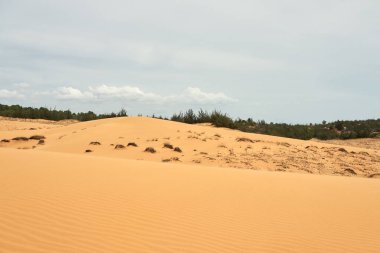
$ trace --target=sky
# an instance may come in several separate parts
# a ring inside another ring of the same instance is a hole
[[[115,112],[124,107],[130,115],[168,115],[191,108],[223,111],[234,117],[263,119],[269,122],[306,123],[327,120],[380,118],[380,0],[290,0],[286,1],[274,0],[160,0],[119,1],[79,0],[0,0],[0,104],[18,104],[37,107],[43,106],[74,111]]]

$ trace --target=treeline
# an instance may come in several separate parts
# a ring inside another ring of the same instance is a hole
[[[325,140],[332,139],[376,138],[374,137],[380,137],[380,119],[363,120],[345,121],[323,122],[319,124],[302,124],[268,123],[263,120],[255,121],[251,118],[244,120],[239,118],[233,119],[225,113],[218,111],[209,112],[202,110],[195,112],[190,109],[183,113],[174,114],[169,120],[190,124],[205,123],[210,123],[217,127],[223,127],[240,130],[240,131],[300,139],[306,140],[314,138]],[[19,105],[13,105],[9,106],[0,104],[0,116],[30,119],[44,119],[57,121],[60,120],[72,120],[85,121],[108,118],[128,116],[126,110],[122,109],[117,113],[101,114],[97,114],[91,111],[85,112],[74,113],[69,110],[61,110],[51,109],[44,107],[37,108],[27,107],[23,107]],[[153,115],[152,117],[168,120],[168,118],[157,117]]]
[[[366,120],[342,121],[336,121],[328,123],[324,121],[319,124],[298,124],[274,123],[268,123],[263,120],[255,121],[249,117],[247,120],[239,119],[234,120],[226,114],[218,111],[209,112],[201,110],[196,113],[190,109],[183,113],[175,114],[171,117],[171,120],[190,124],[201,123],[210,123],[217,127],[223,127],[240,130],[240,131],[278,136],[292,138],[307,140],[314,138],[323,140],[334,139],[374,138],[376,137],[380,137],[380,119]]]
[[[9,106],[0,104],[0,116],[17,118],[34,119],[43,119],[56,121],[63,120],[72,120],[85,121],[108,118],[127,116],[127,112],[125,109],[121,109],[119,113],[101,114],[97,114],[91,111],[86,112],[74,113],[69,110],[63,110],[49,109],[45,107],[36,108],[28,107],[23,107],[19,105],[13,105]]]

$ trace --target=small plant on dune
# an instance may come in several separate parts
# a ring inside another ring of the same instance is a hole
[[[170,161],[180,162],[180,159],[177,157],[172,157],[169,159],[163,159],[162,162],[172,162]]]
[[[145,152],[152,153],[156,153],[156,150],[152,147],[148,147],[143,151]]]
[[[368,176],[370,178],[378,178],[379,177],[380,179],[380,173],[375,173]]]
[[[338,151],[345,153],[349,153],[348,152],[347,150],[343,148],[339,148]]]
[[[221,138],[221,136],[222,135],[218,134],[213,135],[218,138]]]
[[[182,151],[179,147],[175,147],[174,150],[176,152],[182,153]]]
[[[7,139],[2,139],[1,142],[8,143],[11,141]]]
[[[126,145],[129,146],[138,147],[138,145],[134,142],[130,142]]]
[[[30,140],[26,137],[16,137],[11,140],[20,141],[26,141]]]
[[[284,142],[279,142],[278,145],[288,147],[292,146],[288,143]]]
[[[40,145],[44,145],[45,144],[45,140],[41,139],[42,140],[39,140],[37,144]]]
[[[125,147],[125,146],[121,144],[117,144],[116,146],[115,144],[115,149],[124,149]]]
[[[343,171],[345,172],[352,175],[357,175],[357,174],[354,170],[350,168],[347,168]]]
[[[45,136],[39,135],[34,135],[29,138],[31,140],[41,140],[45,139]]]
[[[235,139],[237,140],[235,141],[242,142],[247,142],[254,143],[255,141],[251,139],[244,137],[240,137]]]
[[[172,145],[169,143],[164,143],[164,148],[174,149],[172,148],[174,148],[173,145]]]
[[[101,145],[101,143],[97,141],[92,141],[94,142],[90,142],[89,145]]]
[[[89,153],[94,152],[92,150],[88,149],[84,151],[86,152],[84,153]]]

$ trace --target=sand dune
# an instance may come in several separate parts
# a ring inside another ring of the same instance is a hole
[[[47,122],[38,122],[38,126],[31,130],[28,124],[34,123],[0,120],[0,139],[10,139],[17,137],[29,137],[33,135],[42,135],[46,137],[44,145],[37,145],[38,141],[20,141],[0,142],[0,147],[31,149],[69,153],[83,154],[87,150],[87,155],[123,158],[128,159],[190,164],[223,167],[231,167],[258,170],[283,171],[335,175],[371,177],[377,177],[380,172],[380,150],[366,146],[348,146],[343,142],[331,144],[313,141],[306,141],[239,132],[235,130],[215,128],[210,126],[192,125],[141,117],[128,117],[93,121],[64,125],[51,124]],[[156,150],[154,154],[143,151],[150,146]],[[173,149],[164,147],[165,143],[172,145]],[[175,152],[174,147],[179,147],[181,152]],[[137,146],[127,146],[132,143]],[[380,139],[373,142],[380,143]]]
[[[378,198],[380,191],[380,184],[378,180],[359,178],[320,176],[292,173],[279,173],[140,161],[44,151],[7,149],[0,149],[0,252],[380,252],[380,202]]]
[[[147,118],[129,117],[78,123],[0,119],[0,253],[59,252],[160,252],[322,252],[367,252],[380,252],[380,180],[372,179],[380,176],[379,150],[367,145],[365,147],[288,139],[247,133],[201,125],[189,125]],[[151,148],[156,152],[145,152],[146,148]],[[286,171],[307,173],[285,173]]]

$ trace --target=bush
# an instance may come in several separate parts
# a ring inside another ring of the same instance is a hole
[[[34,140],[41,140],[45,139],[45,136],[39,135],[34,135],[29,138],[29,139]]]
[[[172,148],[174,148],[173,145],[172,145],[168,143],[164,143],[164,148],[174,149]]]
[[[20,141],[27,141],[30,139],[26,137],[16,137],[11,140]]]
[[[179,147],[175,147],[174,150],[176,152],[182,153],[182,151]]]
[[[155,153],[156,153],[156,150],[152,147],[147,147],[144,151],[144,152]]]
[[[124,149],[125,147],[125,146],[121,144],[117,144],[116,146],[115,144],[115,149]]]

